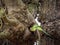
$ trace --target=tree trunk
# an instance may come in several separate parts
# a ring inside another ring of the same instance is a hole
[[[60,40],[60,1],[58,0],[0,0],[0,8],[4,8],[2,9],[6,11],[4,12],[3,16],[0,16],[3,18],[0,18],[2,20],[2,24],[0,25],[3,25],[1,29],[0,28],[1,33],[0,31],[0,37],[2,40],[0,42],[1,42],[0,45],[2,45],[2,42],[3,43],[5,44],[4,45],[6,44],[5,43],[9,43],[5,45],[32,45],[33,45],[36,40],[35,36],[33,36],[35,35],[31,33],[29,28],[31,28],[29,27],[35,23],[33,16],[37,14],[38,12],[40,14],[39,19],[39,20],[42,24],[43,29],[51,35],[52,35],[53,39],[52,39],[44,34],[43,32],[41,36],[41,42],[40,40],[41,45],[59,45],[60,43],[59,44]]]
[[[0,0],[0,7],[3,8],[3,10],[5,10],[4,15],[3,16],[1,16],[1,19],[3,21],[3,25],[2,28],[1,28],[2,32],[0,32],[0,37],[1,39],[6,41],[6,40],[9,40],[6,42],[7,43],[7,42],[10,43],[9,45],[33,45],[36,40],[35,37],[33,36],[34,34],[31,33],[29,30],[30,30],[29,27],[36,22],[34,21],[34,19],[31,13],[29,12],[29,10],[27,9],[27,6],[22,2],[22,0]],[[4,44],[4,45],[6,45]],[[1,10],[2,10],[2,9]],[[4,41],[3,41],[4,42]],[[2,45],[2,44],[1,45]],[[7,44],[6,44],[7,45]]]
[[[41,39],[41,45],[60,45],[59,41],[60,43],[60,38],[59,40],[60,36],[60,31],[59,33],[60,29],[59,26],[60,28],[60,23],[59,25],[60,21],[59,18],[60,20],[59,16],[60,18],[60,14],[58,13],[60,13],[59,9],[60,11],[60,7],[59,4],[60,6],[59,2],[60,2],[59,0],[41,0],[40,2],[41,4],[39,8],[40,17],[39,17],[41,21],[43,29],[51,35],[52,35],[53,39],[50,38],[44,34],[42,34]]]

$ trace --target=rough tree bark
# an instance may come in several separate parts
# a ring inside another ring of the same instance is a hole
[[[60,43],[59,39],[60,41],[59,37],[60,39],[60,10],[59,12],[60,8],[59,4],[60,6],[60,1],[58,0],[40,0],[41,6],[40,8],[39,6],[39,9],[40,17],[39,17],[42,24],[43,29],[51,35],[53,35],[51,36],[57,39],[52,39],[47,36],[44,34],[42,34],[41,39],[41,45],[60,45],[59,41]]]
[[[34,42],[36,40],[32,33],[29,31],[30,30],[29,28],[32,24],[35,23],[33,16],[32,15],[27,8],[27,6],[22,2],[22,0],[0,0],[0,7],[3,8],[5,11],[2,17],[1,17],[1,20],[2,20],[3,24],[2,28],[1,29],[2,31],[0,32],[0,39],[4,40],[5,39],[8,40],[11,43],[11,45],[33,45],[34,44]],[[29,35],[29,36],[28,35]],[[28,37],[27,36],[28,36]],[[27,37],[27,38],[26,38]],[[2,45],[2,44],[1,45]]]
[[[59,6],[60,2],[59,0],[0,0],[0,7],[4,8],[5,10],[6,8],[6,12],[5,17],[2,18],[2,19],[4,23],[3,29],[2,29],[4,33],[5,31],[9,33],[8,37],[9,35],[9,37],[4,38],[7,39],[5,38],[9,39],[9,42],[10,40],[12,44],[10,45],[33,45],[33,44],[35,40],[34,36],[27,30],[29,30],[29,26],[34,23],[35,23],[35,22],[32,16],[30,15],[36,15],[38,12],[40,15],[39,19],[42,24],[43,29],[51,35],[54,35],[52,37],[56,38],[57,39],[52,39],[48,37],[44,34],[42,32],[41,39],[41,45],[59,45],[60,40],[59,42],[60,38],[59,40],[60,36],[60,4]],[[30,33],[30,36],[29,36],[26,38],[25,37],[27,36],[22,33],[26,33],[26,32]],[[11,19],[8,19],[11,17],[12,18],[12,22]],[[24,38],[27,40],[21,39],[23,38]],[[1,42],[3,42],[2,40]],[[16,21],[13,21],[14,20]]]

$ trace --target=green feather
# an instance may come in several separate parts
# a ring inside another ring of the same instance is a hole
[[[46,34],[46,35],[50,35],[45,31],[43,30],[41,26],[39,26],[36,24],[34,25],[29,29],[34,32],[35,31],[37,30],[42,32]]]
[[[31,31],[36,31],[37,30],[41,31],[42,29],[42,27],[37,25],[36,23],[35,26],[34,24],[31,28]]]

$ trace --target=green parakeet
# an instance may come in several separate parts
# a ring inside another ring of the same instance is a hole
[[[47,35],[49,35],[47,32],[42,29],[42,27],[36,24],[34,25],[29,29],[34,32],[35,31],[37,30],[42,32],[46,34]]]

